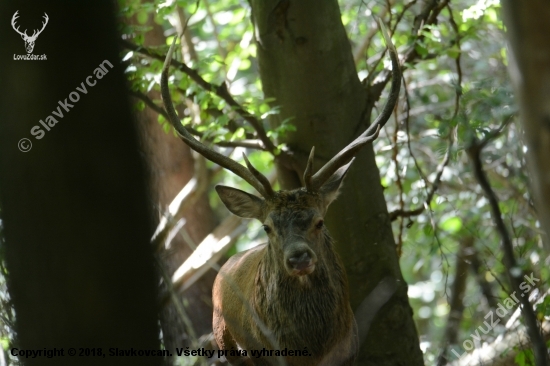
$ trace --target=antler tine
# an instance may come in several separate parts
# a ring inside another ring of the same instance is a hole
[[[350,162],[361,148],[367,144],[373,141],[379,136],[380,126],[377,126],[377,129],[374,134],[367,136],[360,136],[348,145],[337,154],[328,162],[312,177],[310,182],[311,188],[308,188],[308,191],[318,191],[321,186],[341,167]]]
[[[14,14],[11,21],[12,27],[15,31],[21,35],[25,34],[26,36],[26,29],[24,33],[20,31],[19,30],[19,26],[16,27],[16,20],[19,16],[18,13],[18,9]]]
[[[380,26],[387,45],[392,63],[392,82],[389,96],[381,113],[369,127],[366,131],[343,149],[321,168],[311,179],[311,186],[313,191],[317,191],[338,169],[348,163],[363,146],[375,140],[378,136],[380,130],[388,120],[392,113],[398,98],[401,84],[401,72],[397,52],[393,44],[386,28],[384,24],[381,20],[377,19]]]
[[[271,197],[275,194],[272,187],[268,179],[252,165],[246,156],[244,152],[243,153],[243,157],[245,161],[247,168],[262,185],[264,188],[268,196]]]
[[[402,75],[398,57],[397,51],[390,38],[387,28],[381,19],[377,18],[379,24],[388,49],[392,65],[392,82],[390,92],[387,100],[381,113],[362,135],[363,136],[371,135],[378,125],[382,128],[384,126],[393,112],[393,110],[398,99],[400,90]]]
[[[49,19],[49,18],[45,12],[43,17],[45,18],[45,21],[42,22],[42,29],[38,30],[34,30],[33,34],[31,37],[31,38],[35,37],[34,38],[38,37],[45,28],[48,23]]]
[[[315,147],[313,146],[310,153],[304,174],[303,178],[305,186],[307,191],[314,192],[311,179],[313,174],[313,164],[315,149]]]
[[[45,12],[43,18],[45,18],[43,23],[42,21],[42,23],[43,25],[41,30],[37,33],[39,34],[43,31],[47,24],[48,24],[49,18]]]
[[[257,178],[254,173],[235,161],[213,150],[203,144],[194,138],[181,123],[174,108],[170,93],[168,86],[168,72],[177,37],[174,37],[174,41],[171,46],[166,57],[161,76],[161,93],[164,104],[169,120],[184,142],[191,148],[208,159],[227,169],[242,178],[255,188],[260,194],[266,198],[271,197],[271,194],[266,188]]]

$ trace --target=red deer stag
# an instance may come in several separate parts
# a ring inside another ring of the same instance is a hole
[[[362,147],[376,139],[380,129],[389,119],[399,94],[401,75],[396,51],[383,28],[393,67],[392,85],[389,97],[382,112],[366,131],[342,150],[313,175],[313,147],[304,174],[305,188],[274,192],[266,177],[256,170],[244,156],[247,168],[200,143],[183,127],[174,109],[168,86],[168,73],[175,42],[168,52],[161,77],[161,91],[165,107],[171,122],[185,143],[208,159],[240,176],[259,192],[263,198],[230,187],[218,185],[216,191],[227,208],[238,217],[259,219],[268,236],[268,243],[233,256],[225,263],[215,281],[213,291],[213,330],[217,342],[231,364],[262,365],[284,364],[305,366],[324,365],[331,366],[352,365],[357,351],[357,329],[348,297],[348,282],[342,262],[333,247],[333,242],[323,220],[328,207],[337,196],[341,184],[355,155]]]

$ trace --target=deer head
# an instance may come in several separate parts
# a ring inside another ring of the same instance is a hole
[[[23,32],[19,31],[19,26],[16,27],[16,20],[19,16],[17,10],[12,18],[11,23],[13,28],[16,32],[20,34],[25,43],[25,48],[28,53],[32,53],[34,48],[35,42],[40,33],[43,31],[47,24],[49,19],[46,13],[44,13],[44,21],[40,30],[34,30],[32,35],[30,36],[27,35],[26,30]]]
[[[318,261],[324,262],[326,256],[324,251],[328,234],[324,226],[324,216],[330,203],[336,198],[340,186],[351,162],[337,170],[325,184],[321,185],[318,190],[312,191],[304,188],[287,191],[274,192],[266,198],[260,198],[237,189],[220,185],[215,188],[224,205],[234,214],[244,218],[251,218],[259,220],[268,236],[270,245],[268,249],[271,260],[272,270],[277,273],[286,273],[291,277],[299,277],[312,274],[315,270]],[[245,156],[248,167],[253,169]],[[328,263],[321,263],[326,267]]]

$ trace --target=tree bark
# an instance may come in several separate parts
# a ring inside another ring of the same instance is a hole
[[[280,142],[285,142],[304,168],[311,146],[316,148],[316,170],[367,127],[372,105],[357,76],[350,45],[343,25],[337,1],[251,0],[261,79],[266,98],[276,98],[274,105],[281,106],[281,113],[270,118],[273,126],[278,126],[284,119],[291,118],[298,131],[286,135]],[[387,275],[398,280],[396,293],[379,311],[361,348],[357,363],[361,365],[423,365],[423,359],[407,295],[407,286],[401,274],[385,200],[372,147],[367,145],[358,155],[345,180],[343,192],[327,212],[326,223],[336,243],[336,248],[345,265],[350,285],[350,301],[354,310]],[[288,189],[301,186],[301,173],[277,163],[281,187]]]
[[[25,365],[160,365],[163,357],[98,357],[100,347],[103,356],[110,348],[160,350],[157,316],[157,282],[153,264],[152,248],[149,242],[153,229],[151,212],[147,204],[145,165],[139,154],[138,135],[130,110],[123,67],[119,62],[113,1],[79,2],[54,1],[44,2],[34,0],[22,3],[1,2],[0,18],[7,21],[18,9],[22,28],[40,28],[45,11],[50,21],[36,41],[34,55],[47,55],[46,61],[15,61],[11,55],[26,54],[21,37],[5,23],[0,29],[4,52],[0,67],[1,92],[0,103],[0,192],[10,290],[16,314],[17,348],[26,350],[63,349],[65,355],[52,358],[41,357],[24,359]],[[80,348],[94,349],[95,357],[79,357]],[[18,151],[18,141],[22,138],[30,139],[21,148],[32,146],[29,152]],[[40,140],[30,133],[35,125],[45,133]],[[40,121],[53,122],[49,115],[57,120],[47,131]],[[98,69],[102,62],[108,72],[99,76]],[[69,355],[69,347],[75,347],[77,355]]]
[[[151,174],[152,205],[159,214],[163,214],[168,206],[180,191],[194,175],[195,169],[195,162],[190,148],[170,131],[166,133],[158,121],[158,114],[147,107],[142,113],[138,113],[137,117],[144,143],[143,145]],[[160,258],[170,276],[189,256],[193,252],[191,244],[197,245],[216,227],[217,221],[208,201],[208,192],[198,196],[197,201],[187,209],[184,216],[185,222],[184,228],[195,243],[187,243],[181,235],[177,235],[171,240],[169,249],[160,253]],[[180,297],[188,305],[186,309],[193,309],[192,323],[197,336],[210,333],[212,329],[212,306],[211,299],[212,287],[216,274],[214,270],[210,270],[203,276]],[[165,301],[161,303],[161,310],[160,315],[164,346],[175,355],[175,348],[191,345],[189,336],[185,331],[185,325],[178,315],[174,304]],[[146,24],[152,29],[145,34],[144,46],[158,46],[166,43],[162,27],[155,23],[152,15]],[[148,95],[154,99],[160,99],[160,93],[152,90]],[[158,225],[158,215],[155,221]],[[164,300],[170,297],[162,296]]]
[[[547,237],[550,233],[550,88],[550,44],[548,37],[550,30],[550,2],[542,0],[535,0],[524,2],[505,0],[503,4],[504,19],[507,27],[507,36],[512,51],[509,56],[509,64],[510,74],[516,90],[520,106],[521,119],[525,133],[525,141],[528,148],[528,159],[531,176],[531,185],[535,198],[535,202],[541,226],[547,234],[544,240],[548,252],[550,252],[550,241]]]

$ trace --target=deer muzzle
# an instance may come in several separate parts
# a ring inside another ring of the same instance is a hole
[[[315,264],[317,260],[315,253],[312,252],[310,248],[295,251],[287,257],[286,263],[287,269],[290,275],[298,276],[302,276],[310,274],[315,270]]]

